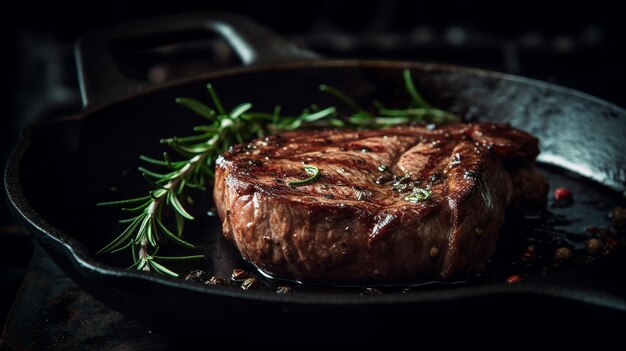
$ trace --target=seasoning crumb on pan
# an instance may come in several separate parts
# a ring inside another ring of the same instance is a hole
[[[381,295],[382,293],[381,289],[370,287],[366,288],[365,288],[361,295]]]
[[[237,268],[233,269],[231,276],[231,280],[236,281],[242,281],[246,279],[251,277],[251,274],[243,269],[242,269]]]
[[[522,277],[520,275],[514,274],[516,275],[511,275],[511,276],[507,278],[506,283],[509,284],[520,283],[518,282],[522,281]]]
[[[212,276],[209,280],[204,283],[207,285],[229,285],[229,284],[228,280],[216,276]]]
[[[259,285],[258,284],[257,278],[253,277],[243,280],[245,281],[241,284],[241,288],[244,290],[248,290],[254,288],[255,288]]]
[[[276,291],[276,293],[282,294],[286,294],[292,292],[292,288],[288,286],[279,286]]]
[[[184,278],[185,280],[194,281],[200,281],[202,282],[207,280],[207,274],[205,271],[201,270],[191,270]]]

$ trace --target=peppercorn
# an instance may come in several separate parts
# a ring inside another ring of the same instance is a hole
[[[587,239],[586,246],[585,244],[586,249],[589,254],[594,255],[601,253],[604,247],[604,242],[601,240],[596,238],[592,238],[588,240]]]
[[[559,263],[563,263],[567,261],[573,256],[573,252],[570,248],[564,247],[560,247],[555,251],[554,256],[555,261]]]

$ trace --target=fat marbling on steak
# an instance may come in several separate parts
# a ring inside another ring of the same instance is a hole
[[[483,268],[494,251],[507,206],[516,206],[522,203],[543,204],[547,191],[546,179],[535,170],[535,159],[539,152],[537,138],[506,125],[481,123],[445,125],[434,129],[423,125],[405,125],[380,130],[362,131],[331,130],[290,132],[257,140],[233,147],[217,161],[214,191],[214,198],[223,226],[223,234],[235,244],[243,256],[263,271],[275,276],[305,281],[355,282],[424,279],[460,279]],[[287,183],[308,178],[303,165],[312,165],[320,169],[319,178],[309,184],[294,186]],[[430,191],[428,199],[415,202],[406,200],[416,187]]]

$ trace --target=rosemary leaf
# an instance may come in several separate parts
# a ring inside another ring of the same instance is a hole
[[[194,220],[194,217],[186,211],[180,203],[180,202],[177,196],[173,196],[172,193],[169,193],[169,200],[174,209],[184,217],[190,220]]]
[[[208,91],[217,110],[221,118],[222,117],[226,115],[226,114],[221,102],[218,97],[216,92],[211,83],[206,85]]]
[[[120,205],[133,204],[138,202],[145,201],[150,199],[150,196],[143,196],[145,197],[134,198],[126,200],[103,202],[97,203],[96,207],[97,206],[105,206]]]
[[[354,100],[339,90],[326,84],[322,84],[318,87],[320,91],[327,92],[333,95],[349,107],[356,112],[365,112],[365,109],[362,107]]]
[[[99,251],[96,255],[98,255],[109,252],[121,246],[125,242],[130,239],[130,238],[142,219],[143,219],[144,215],[137,217],[118,237],[106,246]]]
[[[127,244],[116,249],[110,251],[110,253],[114,254],[115,253],[122,251],[126,249],[130,246],[131,246],[132,240],[127,243]]]
[[[374,119],[374,123],[382,125],[391,125],[402,124],[410,122],[410,118],[406,117],[375,117]]]
[[[176,277],[180,276],[176,273],[161,265],[157,262],[153,260],[149,260],[149,263],[152,267],[153,268],[160,273],[161,273],[172,276],[172,277]]]
[[[135,261],[132,265],[127,268],[127,269],[131,269],[137,267],[140,263],[142,261],[136,260],[138,261]]]
[[[195,247],[194,245],[180,238],[175,235],[163,224],[159,218],[157,218],[156,221],[159,226],[162,230],[169,238],[177,244],[183,247],[194,249]]]
[[[118,223],[122,224],[129,223],[133,222],[138,216],[134,216],[136,217],[133,217],[125,219],[118,220]]]
[[[324,109],[314,113],[309,114],[303,117],[302,119],[307,122],[313,122],[327,117],[335,113],[336,109],[334,107],[331,107]]]
[[[150,186],[156,189],[163,189],[163,186],[157,182],[154,181],[148,174],[144,173],[142,173],[143,178],[147,181]]]
[[[204,125],[201,125],[193,127],[193,131],[198,132],[203,132],[214,133],[218,131],[218,128],[214,126]]]
[[[146,227],[147,227],[151,217],[149,214],[146,214],[143,219],[140,226],[139,225],[138,234],[138,238],[146,235]]]
[[[183,261],[190,260],[203,259],[207,257],[203,255],[191,255],[189,256],[153,256],[154,259],[170,261]]]
[[[313,182],[318,178],[320,174],[320,170],[316,167],[311,165],[306,165],[305,164],[304,169],[306,173],[311,174],[311,176],[305,179],[288,182],[287,184],[291,186],[299,186],[309,184]]]
[[[140,172],[154,178],[159,179],[164,178],[170,174],[163,174],[155,172],[154,172],[143,167],[138,167],[139,172]]]
[[[137,256],[135,252],[135,247],[134,240],[132,240],[130,241],[132,257],[133,258],[133,262],[135,262],[135,264],[138,264],[138,261]]]
[[[158,188],[150,192],[150,195],[153,200],[159,199],[162,196],[167,193],[167,190],[161,187]]]
[[[215,119],[216,112],[203,103],[191,98],[180,97],[175,100],[176,103],[183,105],[191,110],[204,117],[211,121]]]
[[[231,119],[236,119],[240,117],[243,113],[251,109],[253,104],[249,103],[242,103],[236,107],[231,110],[230,115]]]
[[[145,230],[145,234],[148,240],[148,241],[153,247],[157,247],[155,236],[156,234],[156,228],[152,222],[155,220],[151,217],[150,218],[150,224],[146,226]]]
[[[149,157],[144,155],[140,155],[140,160],[159,166],[168,166],[168,163],[165,161],[152,158]]]
[[[145,208],[151,204],[151,201],[148,201],[144,203],[132,208],[127,208],[125,207],[120,210],[124,211],[129,212],[134,212],[145,209]]]
[[[144,259],[140,259],[136,269],[139,270],[143,270],[146,265],[148,264],[148,260]]]
[[[404,82],[406,90],[411,97],[415,106],[417,107],[434,108],[423,99],[416,89],[412,79],[410,70],[404,68],[403,73]]]
[[[183,162],[181,162],[173,163],[170,158],[167,152],[163,152],[163,158],[165,163],[168,167],[168,168],[172,170],[176,169],[180,167],[185,163]]]
[[[166,144],[170,142],[182,143],[201,142],[206,140],[211,134],[207,132],[208,133],[204,133],[192,136],[184,137],[179,137],[163,139],[159,142]]]

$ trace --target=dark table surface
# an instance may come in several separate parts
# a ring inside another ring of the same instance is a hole
[[[21,286],[7,318],[0,345],[0,350],[83,350],[87,349],[100,350],[161,350],[174,348],[176,342],[171,336],[155,333],[146,326],[110,309],[86,293],[57,268],[44,251],[37,245]]]

